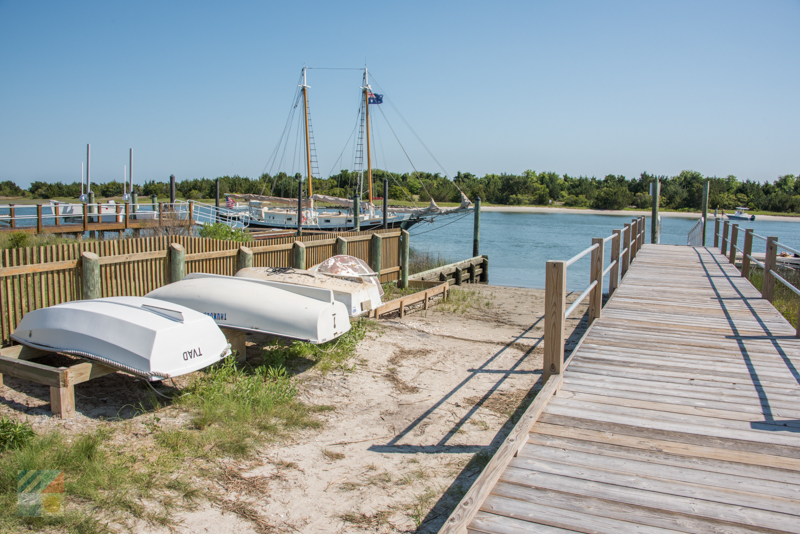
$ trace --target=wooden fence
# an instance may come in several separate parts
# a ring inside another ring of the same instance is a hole
[[[367,262],[380,274],[381,283],[401,279],[401,264],[407,265],[408,232],[399,230],[371,231],[275,238],[270,240],[239,242],[182,236],[169,236],[98,241],[3,250],[0,256],[0,345],[7,345],[11,334],[25,313],[32,310],[83,298],[81,254],[88,252],[98,256],[98,285],[94,297],[125,296],[142,296],[170,281],[170,248],[173,243],[183,248],[185,273],[200,272],[232,276],[238,270],[240,251],[243,247],[251,253],[252,266],[291,267],[301,268],[310,267],[336,254],[349,254]]]

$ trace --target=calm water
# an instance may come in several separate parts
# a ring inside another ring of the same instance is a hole
[[[481,216],[481,234],[480,253],[490,257],[490,280],[491,284],[519,287],[544,288],[545,265],[547,260],[566,260],[588,247],[593,237],[606,237],[632,219],[630,215],[598,215],[594,214],[483,212]],[[469,216],[458,220],[441,217],[433,224],[420,224],[411,229],[411,246],[417,250],[441,255],[453,261],[470,257],[472,253],[473,217]],[[785,221],[739,221],[740,228],[753,228],[755,233],[765,236],[777,236],[781,242],[800,250],[800,219]],[[661,244],[685,245],[688,233],[698,219],[662,217]],[[589,283],[589,255],[568,268],[567,284],[571,290],[582,289]],[[764,242],[756,239],[754,243],[754,252],[764,252]],[[713,245],[713,220],[709,223],[707,242]],[[647,223],[646,243],[650,240],[650,217]],[[606,266],[610,253],[610,242],[606,248]],[[739,244],[743,243],[742,231]]]

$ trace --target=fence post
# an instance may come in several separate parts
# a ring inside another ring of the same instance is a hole
[[[723,224],[722,236],[721,243],[721,248],[720,248],[722,256],[727,256],[728,248],[728,231],[730,223],[727,219]]]
[[[715,217],[714,236],[714,248],[718,248],[719,246],[719,231],[720,221],[719,219]]]
[[[629,260],[631,264],[636,256],[637,249],[636,245],[638,241],[638,219],[632,219],[631,226],[631,230],[629,238],[629,242],[628,246],[630,251],[629,256]]]
[[[489,259],[488,255],[483,255],[482,272],[483,270],[481,280],[484,283],[489,284]]]
[[[131,204],[127,203],[124,206],[124,222],[125,230],[129,228],[130,209],[130,205]]]
[[[172,242],[169,247],[169,283],[174,283],[182,280],[185,276],[185,249],[180,243]]]
[[[295,241],[293,245],[293,268],[305,270],[306,268],[306,248],[305,244],[299,241]]]
[[[597,285],[591,291],[589,297],[589,324],[592,324],[596,319],[600,318],[602,310],[603,286],[604,243],[603,238],[592,238],[592,245],[598,245],[598,248],[594,249],[591,254],[590,283],[596,281]]]
[[[637,251],[642,248],[645,243],[646,225],[646,216],[641,216],[640,219],[640,228],[639,239],[637,245]]]
[[[408,287],[409,268],[410,256],[410,233],[406,230],[401,230],[400,244],[401,248],[400,252],[401,272],[401,279],[400,277],[401,287],[405,289]]]
[[[657,223],[659,215],[660,187],[660,182],[657,178],[651,185],[654,190],[652,194],[651,210],[651,244],[659,244]]]
[[[743,251],[741,276],[749,279],[750,265],[750,260],[749,256],[752,255],[752,239],[753,229],[749,228],[745,230],[744,244]]]
[[[188,225],[190,229],[193,225],[194,221],[193,214],[194,209],[193,207],[194,203],[193,199],[188,201],[189,206],[188,217]]]
[[[348,243],[345,237],[338,236],[336,239],[336,255],[348,255]]]
[[[251,249],[245,246],[241,246],[237,253],[237,271],[246,268],[253,268],[253,253]]]
[[[164,211],[163,207],[163,203],[159,203],[158,206],[158,215],[159,227],[163,226],[163,211]]]
[[[552,374],[561,374],[564,358],[564,319],[566,288],[566,261],[547,261],[546,268],[545,322],[543,368],[543,379],[545,383]]]
[[[85,202],[83,205],[82,203],[83,227],[83,231],[86,232],[88,231],[88,206]]]
[[[776,268],[777,246],[776,244],[778,239],[777,237],[768,237],[767,241],[764,273],[763,277],[762,292],[762,297],[772,302],[773,300],[775,277],[770,272]]]
[[[37,227],[37,233],[40,234],[43,232],[42,205],[40,204],[36,204]]]
[[[94,253],[87,251],[82,251],[81,256],[82,295],[82,299],[85,300],[100,298],[101,294],[100,279],[100,270],[99,257]]]
[[[379,234],[375,233],[371,237],[370,266],[378,275],[378,280],[380,284],[380,277],[382,254],[382,238]]]
[[[631,225],[627,222],[624,226],[622,233],[621,250],[621,257],[622,261],[621,266],[621,278],[625,278],[630,265],[630,243]]]
[[[616,290],[619,284],[619,278],[621,259],[620,250],[621,252],[622,230],[613,230],[613,234],[617,237],[611,240],[611,253],[610,262],[616,262],[611,268],[609,274],[609,297],[611,297]]]
[[[729,262],[735,265],[735,261],[737,248],[738,236],[738,232],[739,224],[733,224],[731,228],[730,249]]]

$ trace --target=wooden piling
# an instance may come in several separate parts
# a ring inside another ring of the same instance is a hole
[[[703,221],[703,225],[702,246],[706,246],[706,233],[708,214],[708,204],[710,181],[705,179],[703,186],[703,192],[701,204],[702,213]]]
[[[237,271],[245,268],[253,268],[253,252],[249,247],[243,246],[238,249],[237,256]]]
[[[371,238],[370,257],[370,266],[375,273],[380,273],[381,269],[382,249],[382,238],[380,234],[374,233]]]
[[[346,238],[339,236],[336,239],[336,255],[348,255],[348,242]]]
[[[174,283],[182,280],[185,276],[185,249],[180,243],[171,243],[169,247],[169,283]]]
[[[299,241],[295,241],[292,248],[293,254],[293,268],[305,270],[306,268],[306,248],[305,244]]]
[[[400,239],[401,241],[400,257],[401,269],[401,275],[400,282],[402,288],[407,288],[408,285],[410,254],[410,233],[406,230],[402,230]]]
[[[98,255],[92,252],[84,251],[81,254],[82,300],[96,299],[101,297],[100,274],[100,265]]]
[[[547,261],[546,268],[545,322],[543,368],[543,381],[547,381],[551,375],[560,374],[564,359],[564,319],[566,290],[566,261]]]

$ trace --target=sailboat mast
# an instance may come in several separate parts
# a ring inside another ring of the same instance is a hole
[[[370,137],[369,103],[370,87],[368,83],[368,74],[366,66],[364,72],[364,90],[365,102],[366,124],[366,145],[368,169],[367,175],[368,179],[369,201],[371,205],[373,201],[373,188],[372,177],[371,160]]]
[[[310,198],[313,194],[312,188],[313,188],[312,182],[310,140],[308,110],[308,87],[306,83],[306,66],[303,69],[303,86],[302,84],[303,93],[305,116],[305,128],[307,165],[308,187],[308,197]],[[297,217],[300,217],[299,212]]]

